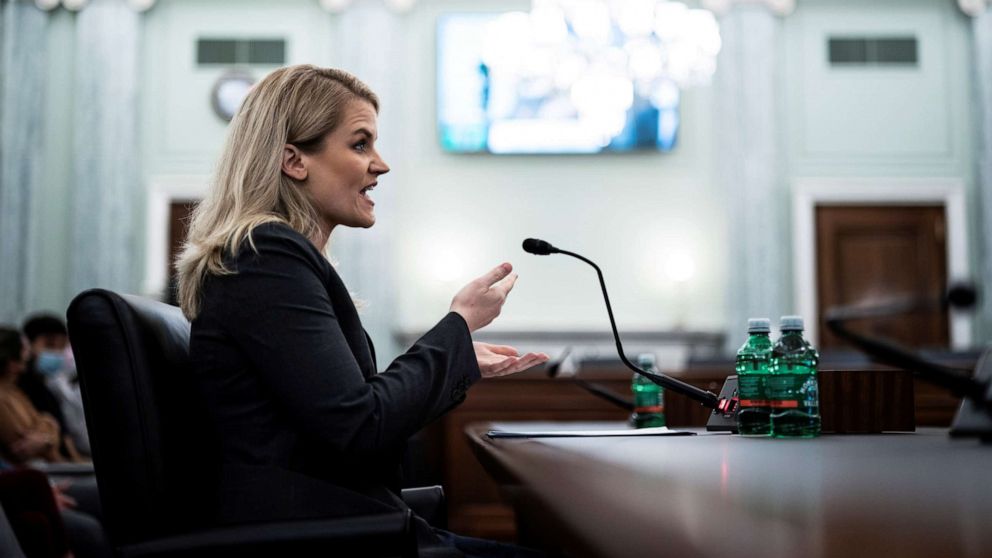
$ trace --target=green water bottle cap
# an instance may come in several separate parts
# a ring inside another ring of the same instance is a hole
[[[780,329],[783,331],[804,331],[804,322],[802,316],[791,315],[789,316],[782,316],[780,319]]]
[[[748,320],[748,334],[763,333],[770,333],[770,319],[766,318],[752,318]]]
[[[642,368],[653,368],[656,363],[656,357],[654,353],[642,353],[638,355],[638,365]]]

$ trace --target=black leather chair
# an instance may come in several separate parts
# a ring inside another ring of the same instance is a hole
[[[0,506],[0,556],[11,558],[26,558],[14,532],[9,522],[1,504]]]
[[[78,368],[95,469],[107,534],[122,557],[157,556],[417,556],[411,511],[327,520],[266,523],[220,527],[212,526],[205,512],[211,508],[209,499],[216,479],[214,443],[203,427],[205,412],[191,385],[188,354],[190,325],[178,308],[144,298],[95,289],[80,293],[66,311],[69,333]]]

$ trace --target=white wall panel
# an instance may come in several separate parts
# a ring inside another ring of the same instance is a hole
[[[522,252],[520,242],[528,236],[540,237],[596,260],[604,268],[619,326],[631,329],[659,329],[682,325],[692,328],[720,328],[724,321],[726,239],[725,202],[717,190],[714,176],[711,87],[689,90],[684,94],[679,145],[672,153],[651,152],[589,156],[505,156],[448,154],[440,150],[435,129],[435,21],[439,13],[527,9],[529,2],[440,0],[422,3],[406,17],[408,44],[395,54],[396,79],[404,84],[402,97],[384,100],[384,112],[397,102],[402,115],[402,130],[379,130],[383,134],[400,133],[402,150],[393,153],[394,175],[385,177],[385,187],[397,186],[397,283],[400,287],[398,326],[405,330],[423,329],[445,311],[459,285],[505,260],[514,263],[521,277],[494,329],[604,329],[609,327],[594,270],[582,263],[563,256],[537,257]],[[689,251],[697,266],[693,282],[677,288],[659,268],[675,253]],[[432,257],[456,259],[461,270],[452,281],[438,280]],[[451,256],[437,255],[437,249],[447,250]]]
[[[196,43],[198,38],[231,38],[286,39],[286,63],[329,64],[332,16],[320,9],[317,1],[297,0],[270,2],[257,0],[219,1],[168,0],[159,3],[147,15],[145,54],[144,94],[145,166],[146,175],[209,173],[221,149],[228,125],[213,113],[210,103],[210,93],[217,78],[230,67],[220,65],[198,66],[196,62]],[[259,80],[276,66],[252,66],[245,69]]]
[[[852,173],[863,174],[956,174],[968,171],[970,139],[967,121],[967,56],[964,18],[952,3],[928,0],[862,2],[805,0],[787,21],[790,39],[787,54],[790,60],[788,87],[790,98],[790,144],[794,170],[799,175]],[[830,66],[827,49],[829,37],[882,37],[916,37],[918,41],[918,64],[914,66]]]

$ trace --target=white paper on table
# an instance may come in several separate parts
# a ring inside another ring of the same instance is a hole
[[[510,429],[492,429],[486,434],[490,438],[525,438],[548,437],[615,437],[638,436],[681,436],[696,435],[692,432],[673,430],[666,427],[657,427],[637,429],[631,428],[603,429],[588,429],[582,430],[565,428],[559,429],[552,429],[544,428],[540,429],[523,427]]]

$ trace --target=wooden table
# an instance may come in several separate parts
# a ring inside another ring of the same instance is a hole
[[[562,549],[570,556],[619,557],[648,556],[875,557],[913,557],[992,556],[992,446],[969,440],[950,440],[945,430],[926,428],[911,434],[825,436],[811,440],[774,440],[705,433],[689,437],[489,439],[484,433],[493,426],[512,427],[508,424],[474,424],[465,429],[477,457],[515,503],[523,542]]]
[[[443,471],[443,478],[421,478],[420,485],[443,484],[447,494],[450,530],[460,534],[499,540],[512,540],[517,536],[513,509],[501,501],[499,489],[475,458],[464,434],[467,424],[489,421],[597,421],[626,419],[629,413],[591,395],[567,380],[548,378],[544,371],[537,369],[510,376],[485,380],[472,387],[464,403],[428,428],[425,439],[429,454],[435,458],[431,469]],[[666,397],[666,414],[669,424],[679,426],[704,425],[709,415],[709,410],[681,395],[668,393]],[[584,370],[583,379],[596,382],[620,395],[629,395],[631,374],[624,368]],[[709,372],[703,376],[681,375],[681,379],[703,389],[718,392],[727,374],[725,369],[722,376]]]

